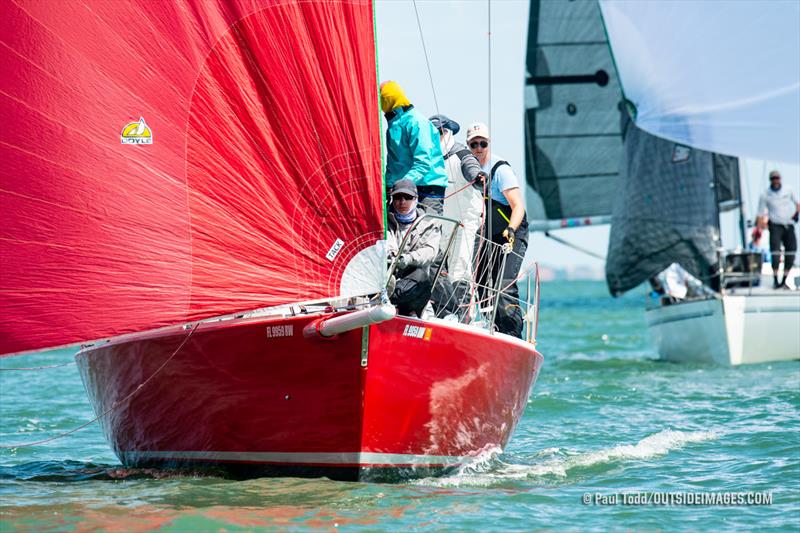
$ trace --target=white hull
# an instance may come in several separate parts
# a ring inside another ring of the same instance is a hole
[[[646,320],[661,358],[672,361],[685,362],[710,362],[727,365],[748,364],[800,359],[800,292],[754,289],[746,294],[733,292],[718,299],[696,300],[646,310]]]

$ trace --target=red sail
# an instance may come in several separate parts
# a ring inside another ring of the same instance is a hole
[[[204,0],[39,2],[31,1],[3,2],[0,8],[0,302],[0,353],[12,353],[96,339],[260,307],[336,296],[348,261],[382,236],[379,120],[372,6],[369,0]]]

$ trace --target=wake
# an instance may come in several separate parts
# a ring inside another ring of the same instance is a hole
[[[429,478],[418,480],[418,484],[441,487],[476,487],[499,486],[521,480],[529,480],[539,478],[543,481],[565,481],[570,477],[587,470],[592,470],[608,465],[653,459],[683,448],[688,445],[717,439],[720,435],[714,431],[699,431],[689,432],[666,429],[646,437],[635,444],[625,444],[588,452],[575,452],[558,448],[550,448],[537,452],[533,458],[534,464],[516,464],[504,462],[501,457],[499,449],[495,449],[467,465],[463,466],[453,475],[441,478]]]

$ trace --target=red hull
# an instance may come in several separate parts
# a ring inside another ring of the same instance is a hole
[[[121,461],[128,466],[217,466],[235,475],[250,476],[276,474],[323,475],[343,479],[383,478],[386,474],[417,475],[453,468],[484,450],[505,445],[526,404],[527,396],[543,359],[530,344],[453,324],[400,317],[327,340],[303,337],[303,327],[318,317],[301,316],[290,318],[251,318],[200,324],[183,347],[177,350],[189,332],[180,328],[133,336],[83,350],[77,357],[85,385],[98,415],[120,402],[102,420],[105,434]],[[123,400],[155,373],[154,377],[128,400]],[[174,354],[162,370],[157,370]]]

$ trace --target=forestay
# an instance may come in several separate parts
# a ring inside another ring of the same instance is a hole
[[[345,269],[353,258],[383,237],[377,88],[372,6],[370,0],[204,0],[42,2],[21,0],[0,6],[0,108],[1,210],[0,219],[0,353],[11,353],[91,340],[255,308],[341,295]],[[363,293],[380,289],[366,280]]]

